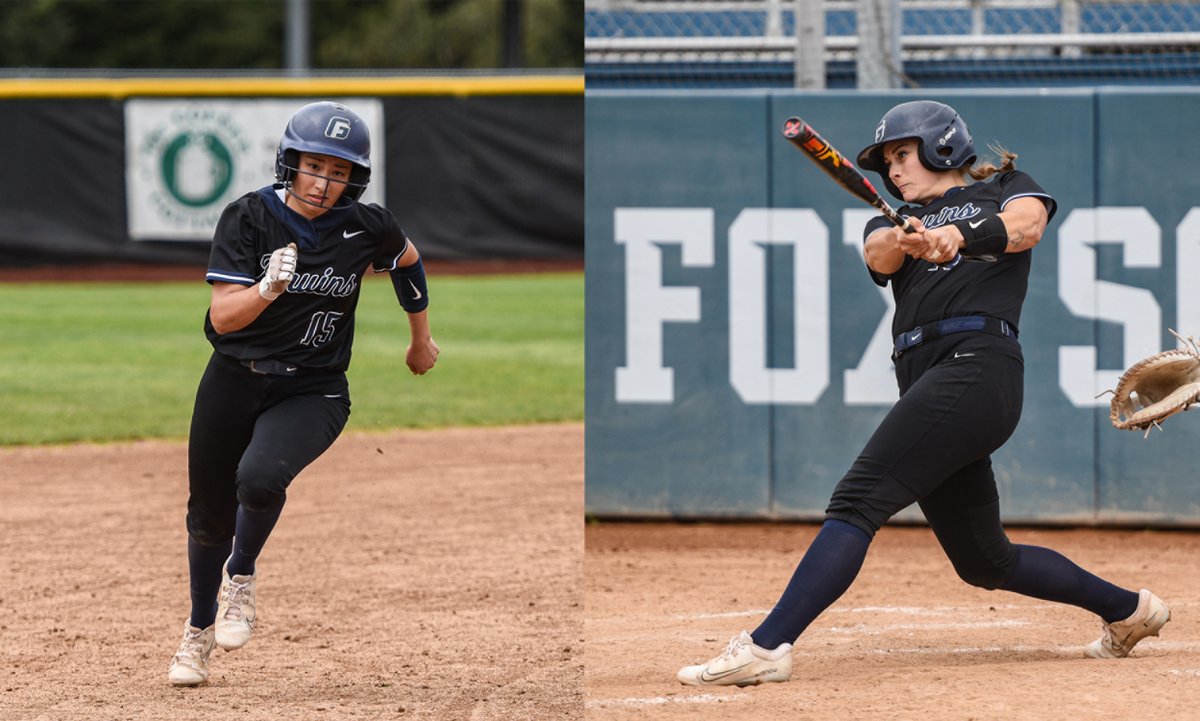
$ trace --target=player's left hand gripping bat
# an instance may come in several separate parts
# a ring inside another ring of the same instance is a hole
[[[785,138],[811,158],[819,167],[840,185],[857,197],[880,210],[887,218],[907,232],[914,232],[914,229],[906,218],[900,216],[881,196],[867,178],[827,141],[799,117],[792,116],[786,120],[782,131]]]

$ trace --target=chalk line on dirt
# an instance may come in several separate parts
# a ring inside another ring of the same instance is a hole
[[[959,630],[994,628],[1019,627],[1031,625],[1029,621],[1015,620],[997,620],[995,621],[935,623],[918,623],[875,625],[864,624],[860,623],[853,626],[835,626],[824,629],[826,633],[843,634],[878,635],[900,631]]]
[[[889,614],[923,616],[935,615],[950,615],[988,611],[1038,611],[1064,608],[1064,604],[1048,603],[1011,603],[1007,604],[984,604],[964,606],[868,606],[847,608],[843,606],[832,606],[821,615],[842,614]],[[770,608],[732,611],[690,614],[680,614],[672,617],[677,620],[699,620],[768,615]],[[1168,604],[1173,608],[1180,608],[1200,606],[1200,601],[1175,601]]]
[[[1170,669],[1165,672],[1169,675],[1189,677],[1200,677],[1200,669]]]
[[[662,706],[674,704],[698,704],[721,703],[730,701],[743,700],[749,697],[745,692],[726,695],[706,694],[672,697],[665,697],[661,696],[640,698],[636,697],[631,697],[620,699],[590,699],[585,702],[585,708],[601,708],[614,706],[628,707]]]
[[[826,610],[822,615],[843,614],[889,614],[923,616],[935,616],[954,615],[966,613],[976,613],[986,610],[992,611],[1003,610],[1035,611],[1062,607],[1062,604],[1044,603],[1030,603],[1028,604],[994,604],[966,606],[870,606],[849,608],[842,606],[835,606]],[[743,617],[748,616],[760,616],[769,613],[771,609],[749,609],[736,611],[675,615],[676,620],[696,620]]]

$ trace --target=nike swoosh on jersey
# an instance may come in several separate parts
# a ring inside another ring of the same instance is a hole
[[[347,230],[343,230],[343,238],[348,239],[354,237],[365,232],[365,230],[360,230],[353,232]]]

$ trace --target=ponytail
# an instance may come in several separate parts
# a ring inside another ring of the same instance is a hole
[[[999,144],[990,144],[988,148],[1000,158],[1001,163],[999,167],[990,162],[979,165],[974,165],[966,171],[975,180],[984,180],[994,174],[1015,170],[1015,161],[1018,156]]]

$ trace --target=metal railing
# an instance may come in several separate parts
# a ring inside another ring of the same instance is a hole
[[[1075,77],[1083,65],[1105,63],[1101,83],[1121,76],[1112,65],[1124,63],[1130,80],[1153,72],[1169,81],[1174,71],[1179,82],[1194,82],[1200,72],[1200,2],[1168,2],[1164,0],[586,0],[585,64],[597,71],[616,66],[720,63],[792,63],[796,87],[823,88],[827,65],[853,63],[857,87],[893,87],[916,84],[904,69],[911,63],[995,60],[1059,63],[1063,77]],[[974,69],[970,79],[979,80],[980,69]]]

